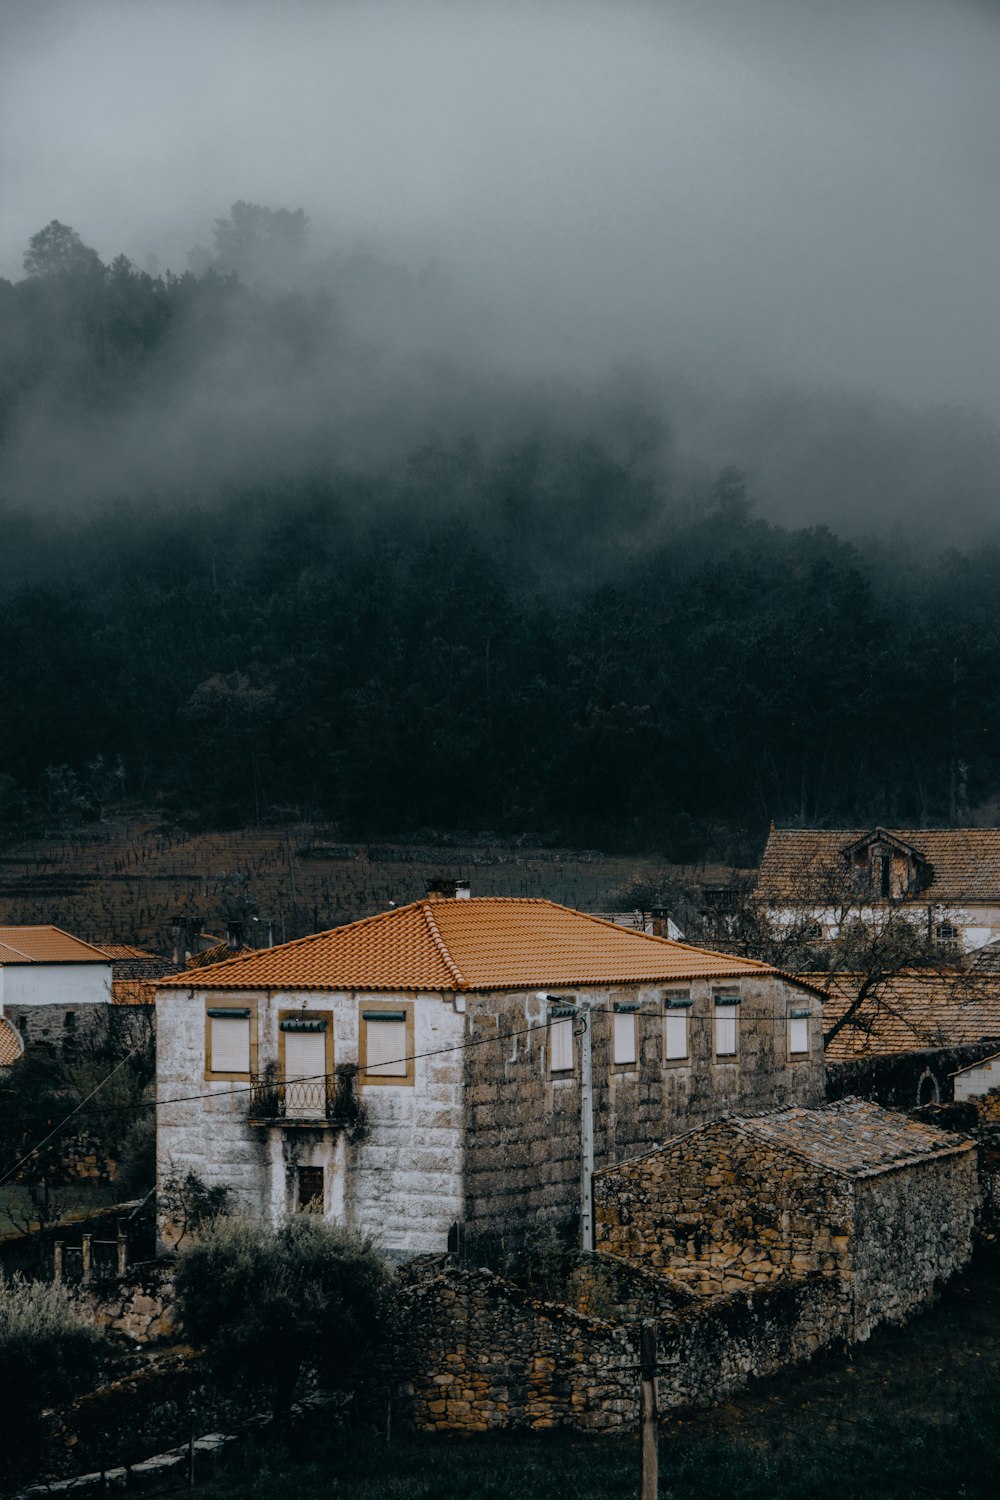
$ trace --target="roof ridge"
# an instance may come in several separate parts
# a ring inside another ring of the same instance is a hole
[[[419,903],[429,933],[446,967],[460,989],[467,989],[467,981],[458,966],[453,960],[431,909],[436,903],[425,899]]]

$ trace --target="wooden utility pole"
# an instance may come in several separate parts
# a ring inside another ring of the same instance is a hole
[[[658,1500],[658,1428],[656,1402],[657,1340],[655,1322],[645,1320],[640,1327],[640,1430],[641,1464],[640,1500]]]

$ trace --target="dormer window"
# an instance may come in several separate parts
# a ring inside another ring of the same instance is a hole
[[[881,900],[901,899],[925,889],[933,878],[933,870],[923,854],[910,844],[883,829],[876,829],[842,850],[848,865],[852,887],[859,892],[867,892]]]

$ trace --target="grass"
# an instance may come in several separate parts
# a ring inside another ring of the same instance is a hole
[[[980,1267],[953,1284],[939,1305],[901,1329],[884,1329],[850,1356],[832,1356],[762,1383],[719,1407],[664,1422],[660,1446],[661,1496],[677,1500],[771,1500],[785,1496],[800,1500],[884,1500],[968,1500],[997,1495],[1000,1434],[1000,1263]],[[587,1438],[567,1433],[499,1434],[465,1438],[403,1437],[387,1446],[383,1439],[326,1431],[318,1424],[275,1446],[248,1445],[197,1491],[203,1500],[469,1500],[613,1500],[638,1493],[638,1448],[634,1439]]]

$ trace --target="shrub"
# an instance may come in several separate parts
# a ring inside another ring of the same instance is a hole
[[[8,1279],[0,1271],[0,1388],[3,1392],[5,1438],[0,1447],[0,1472],[13,1479],[29,1471],[39,1455],[42,1438],[41,1411],[48,1405],[67,1400],[93,1384],[109,1351],[108,1341],[79,1306],[70,1291],[62,1285],[28,1281],[16,1275]]]
[[[274,1228],[244,1214],[216,1220],[178,1256],[176,1279],[177,1311],[185,1336],[205,1350],[209,1363],[223,1383],[267,1392],[275,1417],[287,1412],[302,1372],[310,1370],[329,1388],[352,1390],[376,1364],[391,1297],[392,1278],[370,1240],[310,1215],[297,1215]]]

